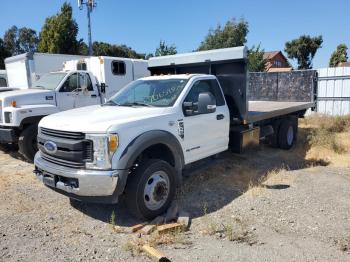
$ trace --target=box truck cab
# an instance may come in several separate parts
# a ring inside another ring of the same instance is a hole
[[[149,59],[149,68],[153,76],[147,77],[134,81],[121,90],[104,104],[62,112],[44,118],[39,122],[38,141],[39,150],[35,157],[35,174],[48,187],[73,199],[104,203],[116,203],[122,194],[131,213],[142,218],[152,218],[163,213],[174,198],[176,189],[181,184],[182,174],[188,165],[229,149],[240,153],[244,147],[253,144],[258,144],[260,139],[267,138],[283,149],[289,149],[295,141],[298,117],[302,117],[307,109],[315,106],[313,99],[313,72],[291,73],[292,83],[278,89],[273,85],[255,85],[253,101],[248,100],[247,57],[247,48],[241,47],[224,49],[189,53]],[[270,97],[266,95],[266,87],[274,95]],[[282,88],[288,88],[288,94]],[[263,81],[269,84],[273,81]]]
[[[18,144],[20,153],[29,160],[33,160],[34,155],[37,150],[36,141],[37,125],[42,117],[65,110],[99,104],[103,103],[124,86],[135,79],[140,77],[149,75],[146,61],[123,58],[103,57],[90,57],[90,58],[68,61],[65,65],[63,71],[53,72],[41,75],[41,77],[32,82],[32,88],[0,93],[0,142]]]

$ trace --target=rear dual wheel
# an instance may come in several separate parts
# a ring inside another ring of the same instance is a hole
[[[295,140],[296,140],[296,133],[295,131],[297,127],[294,126],[292,121],[288,119],[286,119],[281,122],[280,127],[278,133],[277,140],[278,138],[278,144],[281,149],[286,149],[286,150],[290,149],[293,145]]]
[[[287,150],[291,148],[294,144],[296,140],[298,127],[298,123],[297,119],[290,118],[292,119],[276,120],[273,124],[273,128],[275,133],[271,136],[269,138],[269,142],[271,146]]]

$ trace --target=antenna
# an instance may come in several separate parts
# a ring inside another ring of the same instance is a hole
[[[93,54],[92,44],[91,29],[91,13],[93,10],[97,5],[97,4],[95,0],[78,0],[78,6],[80,10],[83,10],[83,6],[84,4],[87,8],[88,29],[88,52],[89,56],[92,56]]]

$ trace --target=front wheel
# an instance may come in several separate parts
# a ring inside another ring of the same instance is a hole
[[[21,133],[18,142],[19,151],[28,161],[33,162],[35,154],[38,150],[37,145],[37,124],[31,124],[31,125],[25,128]]]
[[[126,194],[125,198],[128,209],[134,216],[143,219],[151,219],[165,212],[174,198],[177,185],[176,182],[176,171],[170,164],[165,161],[157,159],[151,159],[141,164],[134,173],[131,173],[126,186]]]

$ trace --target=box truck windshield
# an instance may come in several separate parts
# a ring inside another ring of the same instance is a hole
[[[34,81],[33,86],[33,88],[40,89],[42,89],[55,90],[60,83],[67,74],[68,73],[59,72],[61,73],[48,73],[41,76],[38,80]]]

